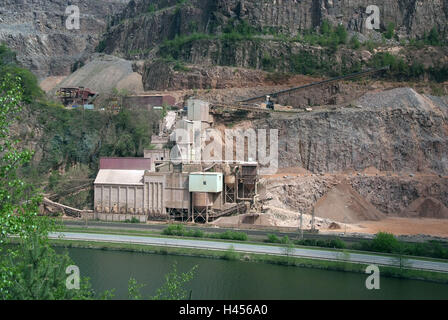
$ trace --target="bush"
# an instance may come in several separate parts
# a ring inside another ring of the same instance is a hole
[[[281,240],[281,243],[286,245],[291,244],[291,242],[288,236],[284,236]]]
[[[204,236],[204,232],[202,230],[196,229],[198,230],[190,231],[189,233],[191,237],[199,238],[203,238]]]
[[[219,233],[211,235],[212,238],[216,238],[226,240],[245,241],[249,238],[248,237],[247,234],[242,232],[227,231],[223,233]]]
[[[184,235],[186,231],[184,225],[177,224],[175,225],[170,225],[162,231],[162,234],[166,235],[177,236],[184,236]]]
[[[361,46],[361,44],[357,36],[353,36],[351,39],[350,44],[351,48],[355,50],[359,49]]]
[[[223,256],[222,257],[224,260],[233,261],[239,260],[239,255],[235,250],[233,246],[226,250]]]
[[[167,235],[174,236],[191,237],[198,238],[202,238],[205,236],[203,231],[199,229],[193,230],[187,230],[184,225],[180,224],[174,224],[176,225],[171,225],[166,228],[162,231],[162,234]]]
[[[409,80],[413,79],[417,80],[426,74],[436,81],[439,82],[443,82],[448,80],[448,65],[429,68],[425,69],[422,63],[414,62],[411,65],[407,64],[404,60],[393,55],[385,52],[381,52],[374,55],[369,63],[370,66],[376,68],[390,66],[390,69],[387,74],[390,77],[399,80]]]
[[[156,8],[154,4],[150,4],[148,7],[147,12],[150,13],[154,13],[156,10]]]
[[[268,234],[267,236],[268,240],[267,238],[266,242],[271,243],[280,243],[281,241],[278,237],[277,235],[273,234]]]
[[[299,240],[294,242],[295,244],[305,246],[310,246],[326,248],[345,249],[347,246],[345,242],[339,239],[324,240],[306,239],[304,240]]]
[[[376,235],[372,242],[370,246],[372,251],[388,253],[393,253],[398,251],[400,247],[400,243],[396,237],[392,234],[381,232],[377,234]]]
[[[392,39],[394,37],[395,31],[395,24],[391,22],[387,25],[387,27],[386,31],[384,35],[386,39]]]
[[[23,99],[25,103],[30,103],[39,98],[43,98],[44,94],[38,83],[36,76],[28,70],[20,67],[16,58],[16,54],[5,45],[1,43],[0,48],[0,82],[8,74],[14,78],[19,77],[21,86],[23,91]]]
[[[329,241],[329,247],[340,249],[345,249],[346,247],[346,246],[345,242],[340,239],[334,239]]]
[[[442,45],[442,41],[441,41],[439,32],[436,27],[433,27],[427,36],[425,33],[424,40],[425,44],[429,45],[436,46]]]

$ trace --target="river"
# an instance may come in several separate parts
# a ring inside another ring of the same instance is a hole
[[[243,299],[253,300],[268,299],[423,299],[448,299],[448,285],[414,280],[409,280],[381,277],[380,290],[367,290],[365,284],[368,275],[352,273],[275,265],[263,263],[217,260],[204,258],[112,251],[106,251],[90,249],[69,248],[68,253],[80,269],[81,276],[90,278],[93,287],[98,293],[115,288],[115,298],[126,299],[128,292],[127,288],[129,279],[133,277],[140,283],[146,285],[141,291],[145,297],[153,295],[156,289],[163,284],[165,274],[171,270],[175,262],[179,271],[186,271],[197,265],[198,269],[194,279],[188,286],[192,293],[192,299],[212,299],[220,300]]]

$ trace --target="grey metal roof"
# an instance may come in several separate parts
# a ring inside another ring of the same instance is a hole
[[[143,185],[143,177],[145,173],[145,170],[112,170],[104,169],[99,171],[96,179],[94,184],[115,185]]]

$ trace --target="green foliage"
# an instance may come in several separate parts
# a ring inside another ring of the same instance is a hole
[[[312,45],[319,45],[330,48],[333,51],[337,50],[338,46],[342,45],[347,43],[348,35],[345,27],[341,24],[337,26],[333,27],[328,20],[324,20],[320,27],[320,34],[315,31],[311,30],[306,31],[303,36],[299,36],[299,40]]]
[[[107,44],[106,45],[106,41],[107,40],[104,39],[100,40],[95,50],[97,52],[101,53],[105,51]]]
[[[401,256],[404,255],[448,259],[448,249],[439,242],[435,241],[431,241],[422,243],[411,243],[400,241],[390,234],[384,233],[379,233],[372,242],[365,241],[353,246],[354,249],[366,251],[372,251],[376,252],[397,254]]]
[[[67,254],[58,254],[37,234],[33,234],[30,238],[26,239],[19,245],[19,249],[15,252],[11,251],[7,254],[6,258],[1,260],[1,270],[9,270],[5,283],[0,290],[0,297],[3,299],[26,300],[56,300],[79,299],[94,299],[94,293],[89,284],[87,279],[80,279],[80,288],[72,290],[67,289],[66,284],[67,277],[66,268],[74,264]]]
[[[393,22],[389,22],[391,23],[388,23],[384,37],[387,39],[392,39],[394,37],[395,33],[395,24]]]
[[[211,235],[212,238],[216,238],[226,240],[243,241],[247,241],[248,237],[246,233],[242,232],[228,231],[222,233],[218,233]]]
[[[222,259],[230,261],[235,261],[239,260],[240,256],[239,255],[235,250],[233,246],[231,246],[228,250],[227,249],[222,257]]]
[[[433,27],[427,35],[425,33],[424,40],[425,44],[434,46],[438,46],[442,45],[442,41],[438,30],[436,27]]]
[[[359,49],[361,46],[361,44],[357,36],[353,36],[350,41],[350,47],[355,50]]]
[[[184,225],[180,224],[173,224],[175,225],[170,225],[162,231],[162,234],[172,236],[189,237],[202,238],[207,237],[205,238],[210,238],[228,240],[243,241],[247,241],[248,237],[246,233],[241,232],[227,231],[222,233],[206,234],[201,230],[199,229],[192,230],[194,229],[187,230]]]
[[[187,230],[184,225],[178,224],[174,225],[171,225],[166,228],[162,231],[162,234],[166,235],[175,236],[190,237],[199,238],[203,238],[205,235],[203,231],[199,229],[193,230]]]
[[[261,34],[261,32],[257,31],[253,26],[249,24],[247,20],[242,19],[240,20],[234,19],[230,19],[228,23],[223,29],[223,33],[226,35],[232,34],[235,38],[246,39],[251,39],[253,35]]]
[[[334,239],[321,240],[311,239],[307,239],[295,241],[295,244],[305,246],[313,246],[326,248],[345,249],[347,246],[345,242],[340,239],[336,238]]]
[[[162,234],[166,235],[177,236],[184,236],[186,232],[184,225],[178,224],[174,225],[170,225],[162,231]]]
[[[181,57],[185,46],[186,46],[196,41],[209,39],[213,38],[212,36],[207,34],[201,33],[193,33],[189,35],[178,35],[173,39],[164,41],[162,45],[160,50],[162,57],[166,58],[170,57],[176,59],[174,60],[179,60]]]
[[[32,159],[32,153],[27,150],[20,150],[18,146],[19,141],[11,139],[10,127],[15,118],[18,116],[22,108],[21,103],[23,96],[23,91],[21,88],[21,79],[6,73],[0,81],[0,244],[6,240],[7,235],[16,235],[25,236],[34,232],[45,232],[44,224],[42,230],[38,230],[39,220],[37,217],[38,207],[41,199],[32,193],[32,187],[20,179],[17,174],[17,169]]]
[[[378,44],[371,40],[369,40],[364,43],[364,47],[370,52],[373,53],[375,48],[379,45]]]
[[[323,20],[321,26],[320,31],[322,35],[330,35],[332,31],[332,27],[328,20]]]
[[[390,69],[387,74],[390,77],[399,80],[406,80],[419,79],[426,74],[430,76],[433,79],[438,82],[443,82],[448,80],[448,65],[429,68],[425,68],[423,64],[415,62],[411,64],[406,63],[403,59],[386,52],[380,52],[373,56],[369,63],[370,66],[376,68],[390,66]]]
[[[281,241],[281,240],[277,235],[273,234],[269,234],[268,233],[266,242],[271,243],[280,243]]]
[[[290,63],[293,74],[294,73],[309,75],[332,73],[332,68],[335,65],[328,61],[324,60],[320,57],[310,52],[306,51],[303,51],[298,54],[290,56]]]
[[[141,295],[140,290],[146,286],[142,284],[138,284],[137,280],[133,278],[131,278],[128,283],[128,288],[129,298],[132,300],[142,300],[143,298],[142,293]]]
[[[133,217],[133,218],[129,220],[125,220],[125,223],[138,224],[140,223],[140,220],[135,217]]]
[[[348,36],[346,28],[341,24],[339,24],[334,30],[334,36],[336,36],[339,45],[340,44],[346,44]]]
[[[17,62],[15,53],[2,43],[0,46],[0,81],[9,81],[8,78],[15,78],[19,83],[23,92],[21,97],[23,101],[29,103],[35,100],[43,97],[43,92],[40,88],[38,84],[37,78],[28,70],[20,67]]]
[[[182,273],[178,273],[176,264],[173,265],[173,270],[165,276],[165,282],[163,286],[157,290],[155,296],[152,297],[152,300],[185,300],[189,298],[189,294],[184,286],[193,279],[196,272],[198,268],[198,266],[193,267],[192,269],[186,272]]]
[[[371,247],[373,251],[379,252],[392,253],[397,251],[400,245],[398,239],[392,234],[381,232],[375,236],[375,237],[371,244]]]
[[[54,225],[47,217],[38,217],[38,209],[42,198],[35,193],[34,189],[18,178],[17,172],[19,168],[30,161],[33,153],[18,148],[18,141],[11,139],[10,130],[11,123],[18,115],[22,108],[21,103],[23,98],[20,78],[5,74],[0,82],[0,221],[0,280],[0,298],[5,299],[50,299],[83,298],[90,296],[90,292],[84,285],[84,290],[73,292],[65,291],[65,267],[69,261],[66,256],[57,255],[46,243],[48,232],[54,230]],[[9,250],[3,243],[10,241],[9,235],[19,236],[20,245]]]
[[[150,4],[147,9],[147,13],[154,13],[156,10],[156,8],[154,4]]]
[[[43,146],[43,158],[37,166],[38,172],[43,173],[65,166],[69,168],[74,165],[83,164],[92,168],[92,173],[97,170],[100,156],[108,156],[127,157],[142,156],[145,148],[150,145],[154,124],[158,123],[160,117],[154,111],[122,109],[118,114],[102,112],[79,110],[69,110],[43,103],[38,103],[27,108],[27,112],[34,115],[44,131],[39,144]]]
[[[184,63],[180,62],[181,61],[176,61],[174,67],[172,68],[176,71],[181,72],[190,72],[191,70],[191,69],[185,66]]]
[[[165,282],[162,287],[157,290],[154,296],[148,298],[148,300],[186,300],[191,298],[191,291],[189,292],[185,289],[185,285],[193,279],[196,272],[199,266],[195,266],[188,271],[183,273],[179,273],[177,269],[177,263],[174,263],[172,271],[165,275]],[[130,300],[140,300],[144,299],[144,298],[140,291],[146,285],[139,284],[135,278],[130,278],[128,285],[128,292]]]
[[[261,62],[262,66],[262,69],[269,72],[273,72],[276,68],[277,64],[276,59],[273,58],[269,55],[265,53],[263,57]]]

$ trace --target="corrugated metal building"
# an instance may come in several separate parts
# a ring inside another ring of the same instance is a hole
[[[152,160],[148,158],[100,158],[100,170],[106,169],[113,170],[151,170],[152,166]]]
[[[98,219],[108,221],[120,221],[131,220],[134,216],[142,222],[146,222],[147,218],[144,205],[144,190],[143,177],[146,170],[119,170],[104,169],[100,170],[94,183],[95,212]]]

